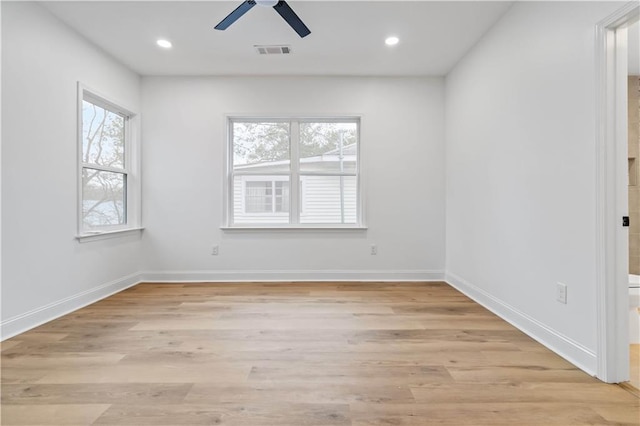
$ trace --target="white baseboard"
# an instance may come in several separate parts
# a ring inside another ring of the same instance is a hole
[[[220,270],[218,271],[151,271],[141,272],[140,277],[142,282],[168,283],[177,282],[288,282],[347,281],[375,281],[379,282],[402,281],[444,281],[444,271],[438,270],[407,270],[387,271],[365,270],[262,270],[249,271],[229,270]]]
[[[7,320],[0,322],[0,341],[7,339],[84,307],[137,284],[141,281],[139,273],[135,273],[90,289],[60,300],[7,319]]]
[[[595,352],[585,347],[559,332],[520,311],[452,273],[447,273],[445,281],[455,288],[520,330],[590,375],[595,376],[597,369],[597,358]]]

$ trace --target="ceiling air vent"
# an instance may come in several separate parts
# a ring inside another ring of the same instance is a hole
[[[261,55],[271,55],[290,54],[291,50],[290,46],[278,45],[255,45],[256,51]]]

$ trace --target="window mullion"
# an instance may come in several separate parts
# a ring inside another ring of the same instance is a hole
[[[226,181],[226,217],[227,225],[232,225],[235,221],[235,205],[236,201],[235,188],[235,166],[233,161],[234,155],[234,127],[232,121],[228,121],[228,139],[225,153],[227,158],[225,159]],[[242,212],[246,212],[246,183],[242,179],[241,186],[241,198]]]
[[[290,192],[289,196],[290,200],[290,224],[300,224],[300,201],[299,162],[299,153],[300,131],[299,121],[293,120],[290,124],[290,183]]]
[[[275,181],[271,181],[271,200],[272,206],[271,211],[272,213],[276,213],[277,211],[276,207],[277,203],[276,188],[276,183]]]

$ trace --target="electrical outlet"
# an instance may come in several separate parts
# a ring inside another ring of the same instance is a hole
[[[370,246],[370,254],[373,255],[377,255],[377,246],[374,244]]]
[[[214,245],[212,246],[211,255],[217,256],[219,253],[219,247],[218,245]]]
[[[558,302],[565,304],[567,303],[567,285],[559,282],[557,283],[556,292],[556,298]]]

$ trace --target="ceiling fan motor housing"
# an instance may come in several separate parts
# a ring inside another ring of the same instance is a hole
[[[271,7],[275,6],[278,2],[280,0],[255,0],[258,6]]]

